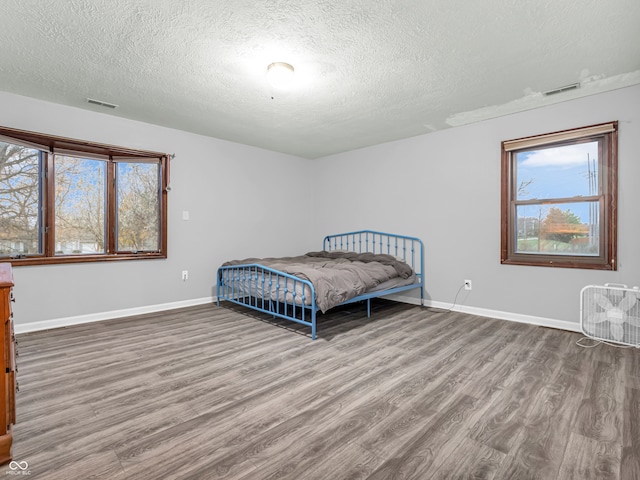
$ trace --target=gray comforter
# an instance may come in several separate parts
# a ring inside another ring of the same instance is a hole
[[[317,304],[321,311],[325,312],[331,308],[373,289],[378,285],[396,277],[407,278],[412,276],[413,272],[410,266],[390,255],[381,254],[346,252],[334,252],[320,251],[294,257],[268,258],[250,258],[227,262],[222,266],[249,264],[255,263],[287,273],[309,281],[314,285]]]

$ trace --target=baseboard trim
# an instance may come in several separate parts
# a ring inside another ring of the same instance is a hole
[[[456,305],[452,307],[451,303],[446,303],[429,300],[425,300],[425,306],[429,307],[455,311],[479,316],[511,321],[564,330],[581,333],[580,324],[571,322],[543,317],[534,316],[481,308],[462,305]],[[418,305],[421,303],[419,298],[404,296],[395,296],[390,298],[407,303]]]
[[[106,320],[163,311],[215,302],[217,297],[203,297],[201,298],[141,307],[90,314],[14,325],[15,333],[20,334]],[[451,304],[429,300],[425,300],[425,306],[442,309],[449,309],[453,311],[486,317],[518,322],[576,332],[581,332],[579,324],[571,322],[560,320],[481,308],[457,305],[452,308]],[[388,298],[410,304],[420,305],[420,299],[418,298],[400,295],[396,295]]]
[[[188,300],[126,309],[69,317],[48,320],[21,324],[19,323],[14,324],[14,329],[16,334],[26,333],[63,327],[106,320],[150,313],[174,309],[211,303],[215,301],[215,297],[204,297],[200,298]]]

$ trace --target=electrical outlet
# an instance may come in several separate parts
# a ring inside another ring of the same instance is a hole
[[[472,281],[470,280],[464,280],[464,286],[465,290],[472,290]]]
[[[182,270],[182,280],[184,281],[188,280],[188,270],[184,270],[183,272]]]

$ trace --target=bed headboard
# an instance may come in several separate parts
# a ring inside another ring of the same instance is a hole
[[[361,253],[366,253],[386,254],[400,258],[408,264],[421,279],[423,271],[423,257],[424,251],[423,242],[418,238],[395,234],[366,230],[350,232],[325,236],[323,244],[323,250],[329,251],[336,250],[346,250]]]

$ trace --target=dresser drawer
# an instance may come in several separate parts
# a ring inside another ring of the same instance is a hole
[[[16,395],[17,381],[16,376],[17,366],[15,360],[15,338],[13,326],[12,302],[14,301],[13,290],[13,281],[11,265],[6,263],[0,263],[0,337],[0,349],[1,347],[0,360],[5,364],[0,366],[0,370],[4,375],[4,381],[0,381],[0,463],[10,462],[12,458],[12,426],[16,420]]]

